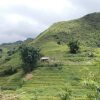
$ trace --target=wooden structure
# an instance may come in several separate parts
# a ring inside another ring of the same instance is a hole
[[[49,62],[50,60],[50,58],[48,57],[42,57],[41,56],[40,61],[45,62]]]

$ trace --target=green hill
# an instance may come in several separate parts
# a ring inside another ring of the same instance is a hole
[[[59,22],[54,24],[48,29],[46,30],[42,33],[35,39],[30,41],[30,39],[23,43],[28,45],[33,46],[39,47],[41,51],[40,51],[43,56],[48,56],[52,60],[48,63],[39,62],[39,64],[37,68],[30,73],[23,75],[22,70],[22,62],[20,56],[20,54],[18,50],[13,54],[12,54],[8,60],[0,58],[0,74],[1,72],[0,81],[0,85],[1,91],[0,91],[2,95],[4,100],[9,100],[11,95],[12,99],[13,100],[62,100],[66,100],[59,98],[66,96],[71,98],[67,100],[95,100],[95,97],[98,97],[98,100],[100,99],[98,94],[97,92],[97,88],[100,87],[100,50],[99,46],[100,34],[99,35],[100,29],[99,30],[100,23],[99,25],[100,19],[100,13],[94,13],[85,16],[79,19],[68,21]],[[76,54],[70,54],[69,51],[67,44],[71,39],[75,39],[80,41],[80,52]],[[2,75],[2,72],[12,69],[16,71],[10,75]],[[60,41],[60,46],[59,44]]]
[[[89,14],[79,19],[68,21],[59,22],[54,24],[49,28],[39,35],[35,41],[37,42],[36,46],[38,44],[42,44],[48,41],[54,41],[58,42],[65,43],[69,42],[72,38],[74,38],[78,40],[79,40],[82,45],[93,46],[100,46],[100,13],[91,13],[93,14]]]

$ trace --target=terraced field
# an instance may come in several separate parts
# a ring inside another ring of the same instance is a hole
[[[54,60],[54,62],[59,63],[57,66],[50,66],[55,63],[51,63],[40,64],[40,66],[36,69],[33,72],[29,73],[31,77],[25,78],[29,75],[28,74],[24,76],[21,79],[21,71],[13,75],[4,77],[0,77],[0,85],[4,87],[6,90],[2,90],[1,88],[1,93],[3,100],[64,100],[60,97],[66,93],[66,89],[70,91],[71,93],[71,95],[69,96],[71,100],[95,100],[95,95],[97,94],[97,90],[96,90],[100,85],[100,59],[99,54],[100,56],[100,51],[98,48],[93,51],[93,52],[95,56],[93,57],[88,57],[87,52],[86,53],[87,48],[85,46],[85,49],[81,47],[81,53],[80,53],[76,55],[72,55],[68,53],[68,47],[65,45],[57,45],[56,43],[52,42],[51,42],[46,45],[42,45],[41,48],[41,53],[45,55],[45,56],[49,56],[50,58]],[[13,90],[8,89],[8,91],[7,88],[11,88]]]
[[[65,88],[69,88],[72,92],[72,97],[71,95],[72,100],[89,100],[85,97],[89,94],[97,93],[96,92],[96,90],[88,86],[86,88],[84,81],[88,80],[92,80],[93,77],[88,74],[94,74],[94,75],[99,73],[98,71],[100,70],[98,66],[88,65],[64,65],[61,70],[60,70],[56,68],[51,68],[47,67],[39,68],[32,73],[30,73],[34,76],[30,79],[25,81],[21,89],[19,89],[12,94],[16,93],[16,95],[19,95],[20,100],[35,100],[33,99],[35,95],[38,99],[39,100],[60,100],[59,95],[63,90]],[[99,78],[100,78],[100,77],[96,76]],[[19,94],[20,93],[22,94]]]

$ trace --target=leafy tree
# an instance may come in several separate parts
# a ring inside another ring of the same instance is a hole
[[[3,51],[0,47],[0,53],[4,52]]]
[[[33,47],[29,47],[29,46],[24,45],[20,47],[21,54],[21,58],[23,62],[23,67],[22,67],[25,73],[32,71],[35,67],[36,68],[38,60],[39,60],[40,56],[39,50]]]
[[[79,50],[79,42],[77,40],[75,41],[68,42],[70,43],[68,45],[70,49],[70,53],[76,54]]]

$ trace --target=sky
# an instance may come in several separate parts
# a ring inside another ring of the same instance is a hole
[[[50,27],[53,23],[61,21],[65,21],[73,19],[79,18],[89,13],[98,12],[100,12],[100,1],[98,0],[0,0],[0,43],[4,43],[17,41],[20,40],[24,40],[27,38],[34,38],[49,27]]]

